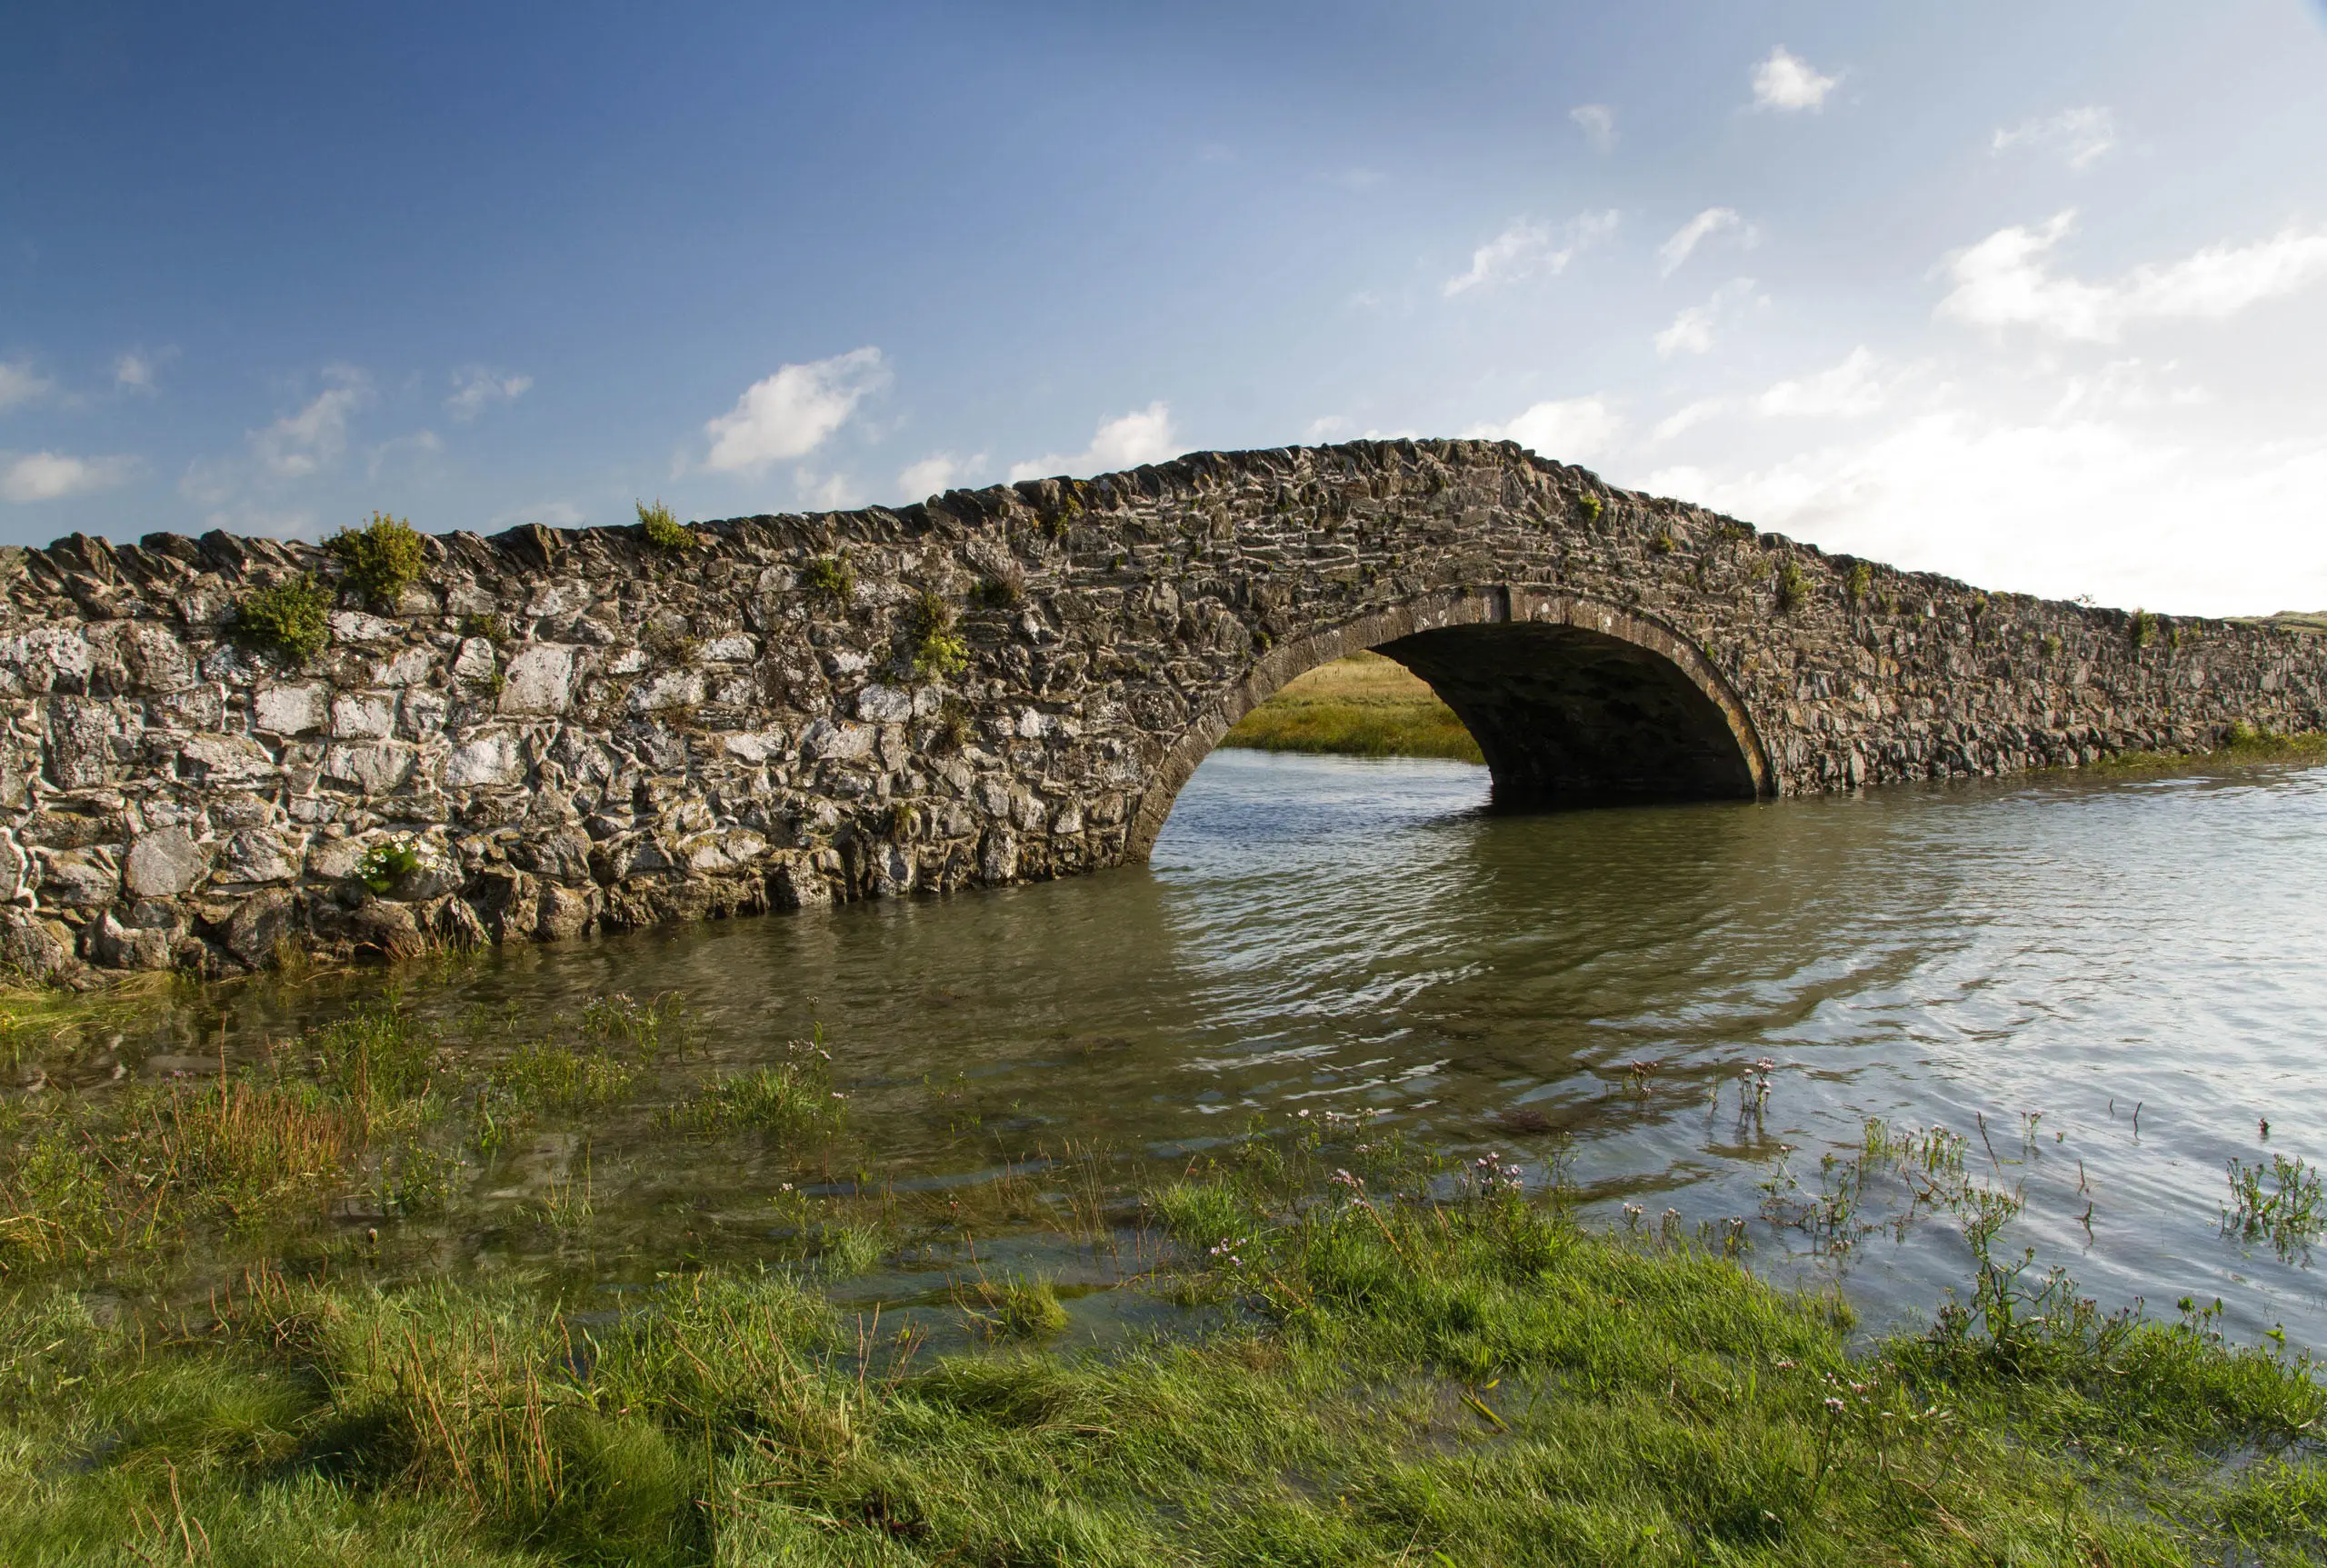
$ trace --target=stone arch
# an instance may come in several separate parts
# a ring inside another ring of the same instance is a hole
[[[1258,658],[1248,675],[1193,722],[1157,765],[1133,816],[1124,854],[1128,860],[1144,861],[1186,780],[1239,720],[1298,674],[1353,653],[1372,650],[1397,660],[1430,684],[1477,738],[1492,772],[1498,804],[1516,807],[1694,798],[1755,798],[1776,794],[1776,777],[1760,734],[1743,704],[1699,648],[1663,623],[1588,598],[1497,588],[1421,599],[1279,644]]]

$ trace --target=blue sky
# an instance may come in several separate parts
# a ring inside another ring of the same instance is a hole
[[[1892,6],[1723,3],[775,5],[539,6],[137,5],[90,0],[0,12],[0,543],[212,528],[316,537],[383,508],[431,530],[627,521],[641,497],[698,518],[904,499],[1030,472],[1097,471],[1193,450],[1393,434],[1508,435],[1622,483],[1704,502],[1816,543],[2007,587],[2197,613],[2327,606],[2327,15],[2298,0]]]

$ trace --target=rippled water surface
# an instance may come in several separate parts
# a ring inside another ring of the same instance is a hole
[[[2327,770],[2262,769],[2158,780],[2077,778],[1887,789],[1855,797],[1504,816],[1487,814],[1485,773],[1464,765],[1219,753],[1189,784],[1149,865],[1043,885],[867,905],[500,954],[413,990],[415,1005],[449,1014],[481,1002],[548,1014],[604,991],[684,993],[717,1061],[744,1064],[822,1024],[876,1179],[915,1187],[980,1178],[1005,1161],[1084,1145],[1166,1159],[1243,1134],[1253,1113],[1371,1107],[1429,1139],[1540,1161],[1566,1134],[1600,1213],[1680,1211],[1683,1223],[1760,1213],[1779,1164],[1814,1193],[1823,1153],[1854,1154],[1867,1116],[1964,1134],[1973,1174],[2029,1201],[1997,1248],[2032,1247],[2108,1303],[2222,1297],[2232,1327],[2327,1343],[2327,1312],[2309,1261],[2221,1234],[2227,1159],[2326,1155]],[[1755,1265],[1775,1274],[1832,1273],[1879,1323],[1923,1318],[1972,1264],[1956,1222],[1944,1215],[1817,1257],[1803,1233],[1753,1220]],[[683,1188],[748,1187],[774,1174],[713,1159],[632,1179]],[[1760,1058],[1775,1064],[1763,1114],[1741,1115],[1738,1074]],[[296,1022],[255,994],[249,1023]]]

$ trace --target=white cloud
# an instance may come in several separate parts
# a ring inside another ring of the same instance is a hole
[[[783,365],[777,372],[748,387],[731,412],[709,421],[704,428],[712,443],[704,465],[715,472],[756,473],[777,461],[806,456],[843,425],[864,398],[886,388],[893,379],[878,347],[867,346],[820,361]]]
[[[1774,417],[1859,417],[1878,411],[1885,400],[1889,390],[1877,375],[1878,360],[1862,345],[1832,368],[1803,377],[1777,382],[1756,397],[1752,404],[1756,413]]]
[[[582,526],[587,519],[584,510],[568,501],[556,500],[532,504],[504,512],[492,518],[486,527],[495,530],[532,524],[555,528],[573,528]]]
[[[1787,112],[1819,111],[1842,77],[1821,75],[1804,61],[1780,45],[1755,67],[1753,77],[1755,107]]]
[[[1606,105],[1593,104],[1576,106],[1570,111],[1569,118],[1580,127],[1587,142],[1595,152],[1607,153],[1613,149],[1618,139],[1613,109]]]
[[[442,452],[444,442],[434,431],[424,429],[411,434],[393,438],[373,448],[368,456],[366,469],[368,477],[377,479],[385,470],[397,464],[420,464],[427,458]]]
[[[54,383],[36,374],[28,361],[0,362],[0,411],[42,401],[55,391]]]
[[[1735,278],[1719,287],[1704,305],[1683,309],[1669,326],[1653,335],[1653,344],[1658,355],[1664,358],[1680,352],[1704,354],[1713,347],[1716,333],[1750,305],[1767,305],[1768,300],[1755,293],[1756,284],[1752,278]]]
[[[939,452],[904,467],[897,477],[898,492],[911,500],[939,494],[957,487],[967,475],[984,467],[987,455],[982,452],[965,459],[949,452]]]
[[[1167,403],[1158,400],[1146,407],[1101,423],[1089,447],[1078,454],[1046,455],[1012,465],[1008,477],[1014,482],[1064,474],[1084,475],[1124,470],[1165,460],[1180,452],[1179,434],[1173,429]]]
[[[455,371],[451,378],[455,390],[444,400],[444,408],[456,422],[472,420],[492,403],[515,400],[532,387],[533,377],[522,375],[501,375],[476,365]]]
[[[263,470],[275,478],[291,480],[309,477],[332,464],[344,454],[347,442],[349,418],[370,396],[368,383],[360,372],[337,367],[325,373],[339,384],[318,394],[301,410],[249,436]]]
[[[2058,149],[2071,171],[2082,171],[2116,145],[2117,130],[2112,111],[2100,105],[2069,109],[2052,116],[2032,118],[2008,129],[1998,129],[1992,134],[1991,152],[1999,155],[2015,146],[2027,145]]]
[[[20,504],[54,500],[118,485],[133,478],[138,467],[136,458],[125,455],[85,458],[44,451],[17,457],[0,472],[0,497]]]
[[[1601,397],[1594,396],[1537,403],[1505,424],[1480,425],[1464,433],[1470,438],[1513,441],[1543,456],[1568,463],[1590,462],[1613,448],[1623,432],[1623,421]]]
[[[802,503],[812,509],[825,510],[845,510],[860,505],[865,497],[851,477],[843,474],[836,474],[819,479],[804,467],[795,471],[794,479]]]
[[[1441,293],[1449,297],[1475,287],[1515,281],[1537,275],[1558,275],[1577,255],[1613,235],[1620,224],[1619,215],[1613,211],[1588,212],[1561,226],[1533,219],[1518,219],[1497,236],[1473,252],[1470,269],[1445,281]]]
[[[2041,227],[2009,227],[1950,257],[1945,265],[1955,287],[1937,306],[1937,315],[1994,329],[2023,325],[2062,339],[2112,343],[2129,324],[2143,320],[2219,320],[2268,299],[2295,293],[2327,276],[2327,230],[2306,233],[2289,229],[2271,238],[2241,246],[2217,244],[2174,263],[2140,266],[2116,282],[2098,284],[2052,275],[2046,268],[2047,255],[2072,229],[2075,214],[2062,211]]]
[[[1353,421],[1342,415],[1327,415],[1313,420],[1305,426],[1301,438],[1302,445],[1329,444],[1352,428]]]
[[[1733,232],[1739,235],[1739,243],[1749,250],[1758,240],[1757,233],[1743,223],[1737,211],[1725,207],[1706,208],[1677,229],[1659,249],[1660,276],[1669,276],[1685,263],[1703,242],[1715,235]]]
[[[1701,424],[1729,411],[1734,404],[1724,397],[1694,401],[1665,418],[1653,427],[1650,439],[1652,444],[1661,444],[1671,440]]]
[[[159,372],[162,365],[174,356],[175,351],[166,349],[155,354],[140,349],[133,349],[118,355],[114,365],[114,375],[116,391],[152,394],[157,391]]]
[[[1836,444],[1741,473],[1678,466],[1649,474],[1643,484],[1852,553],[1961,576],[1985,586],[2065,597],[2090,592],[2105,602],[2182,613],[2255,614],[2327,604],[2327,556],[2317,524],[2321,496],[2327,494],[2327,443],[2184,446],[2131,424],[2102,419],[2011,420],[1958,407],[1925,413],[1863,442]]]

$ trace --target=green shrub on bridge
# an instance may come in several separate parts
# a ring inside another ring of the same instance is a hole
[[[354,589],[366,603],[378,609],[393,611],[404,590],[419,579],[425,556],[421,536],[406,521],[375,511],[367,524],[360,529],[344,529],[331,538],[325,546],[341,565],[343,586]]]
[[[257,651],[273,654],[293,664],[304,664],[320,653],[329,641],[328,615],[332,602],[329,592],[305,574],[295,574],[253,591],[237,601],[232,632],[236,641]]]
[[[670,508],[659,500],[651,507],[642,502],[635,504],[639,525],[648,544],[658,550],[668,552],[681,551],[700,543],[699,535],[678,523]]]

